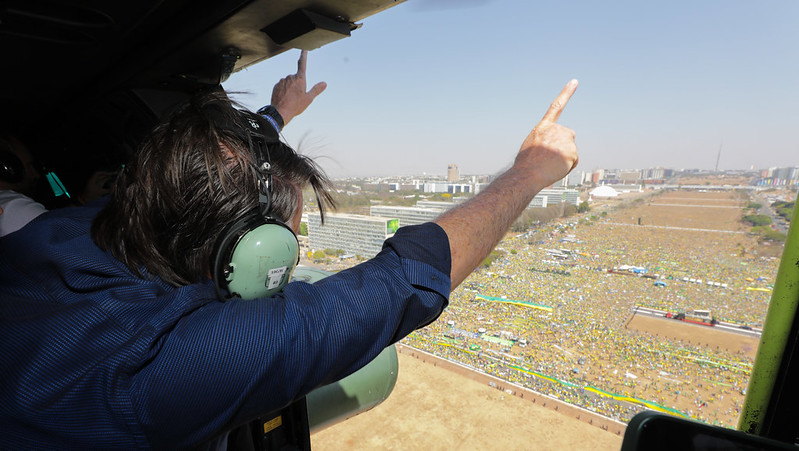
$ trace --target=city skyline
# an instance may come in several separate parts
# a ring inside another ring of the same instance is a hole
[[[497,173],[509,164],[528,132],[569,78],[580,79],[580,86],[562,116],[560,122],[576,131],[581,161],[577,169],[665,167],[690,169],[724,170],[794,166],[799,162],[799,108],[799,62],[794,56],[799,34],[795,26],[799,6],[796,2],[683,1],[660,5],[629,2],[594,3],[582,1],[536,4],[506,1],[409,1],[369,18],[348,38],[309,53],[308,84],[326,80],[329,88],[283,132],[289,143],[315,158],[332,177],[441,172],[450,163],[457,162],[462,173]],[[250,92],[233,97],[252,109],[268,103],[273,84],[296,68],[296,49],[234,74],[224,85],[227,90]]]
[[[640,172],[644,178],[650,178],[643,175],[653,171],[666,171],[672,174],[665,178],[681,175],[696,175],[703,176],[726,175],[752,175],[758,177],[769,177],[768,173],[778,170],[791,170],[795,173],[799,173],[799,165],[791,166],[764,168],[720,169],[716,171],[712,169],[655,167],[637,168],[615,168],[603,167],[590,170],[581,170],[577,168],[568,175],[570,179],[579,175],[587,175],[598,173],[623,173]],[[397,179],[431,179],[453,182],[449,180],[449,164],[446,169],[436,172],[427,172],[412,174],[395,174],[344,176],[333,178],[342,180],[351,179],[382,179],[386,180]],[[468,173],[460,172],[458,180],[473,178],[487,179],[495,174],[484,173]]]

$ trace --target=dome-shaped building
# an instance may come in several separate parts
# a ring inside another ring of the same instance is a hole
[[[589,194],[593,197],[617,197],[620,193],[612,187],[607,185],[602,185],[590,191]]]

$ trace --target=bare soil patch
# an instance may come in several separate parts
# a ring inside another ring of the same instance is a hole
[[[587,449],[596,450],[619,450],[623,437],[526,399],[511,395],[461,374],[426,363],[406,353],[400,353],[398,380],[393,392],[385,402],[371,410],[314,434],[311,438],[312,448],[317,451],[336,450],[448,450],[465,449],[540,450]]]
[[[710,348],[723,349],[736,353],[742,353],[754,359],[760,339],[712,327],[697,325],[670,319],[649,317],[641,315],[635,315],[629,323],[627,327],[631,329],[645,332],[657,336],[661,336],[679,340],[689,344],[696,344]]]

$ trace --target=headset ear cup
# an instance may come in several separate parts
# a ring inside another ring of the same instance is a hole
[[[227,279],[229,274],[231,258],[235,245],[243,234],[255,227],[263,223],[263,219],[251,213],[235,222],[228,225],[223,231],[218,238],[211,257],[211,271],[213,281],[217,288],[217,292],[220,298],[224,298],[221,293],[221,289],[227,289]]]
[[[220,241],[219,248],[214,257],[214,280],[218,287],[226,288],[231,293],[246,299],[269,297],[280,291],[290,280],[299,259],[299,245],[297,237],[291,229],[283,223],[275,219],[264,220],[256,213],[244,220],[236,222]]]

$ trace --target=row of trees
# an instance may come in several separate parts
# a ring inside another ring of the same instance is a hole
[[[590,208],[587,202],[583,202],[576,206],[571,204],[562,203],[551,205],[546,207],[530,208],[526,209],[519,218],[515,221],[511,227],[511,231],[519,233],[525,231],[533,225],[538,224],[546,223],[555,219],[572,216],[575,214],[590,211]]]
[[[773,203],[771,207],[775,210],[776,213],[782,217],[787,221],[790,221],[793,216],[794,212],[795,202],[790,202],[778,201]]]
[[[754,227],[759,227],[768,226],[772,224],[772,220],[769,216],[760,214],[750,214],[752,215],[747,215],[742,218],[743,221],[749,224]]]
[[[751,226],[751,232],[760,236],[762,240],[780,242],[784,242],[787,238],[786,234],[772,229],[771,226],[773,222],[770,216],[757,213],[742,216],[742,221]],[[789,221],[793,215],[794,202],[789,202],[777,201],[770,206],[775,210],[777,214]],[[761,204],[753,202],[749,202],[746,207],[756,212],[762,208]]]

